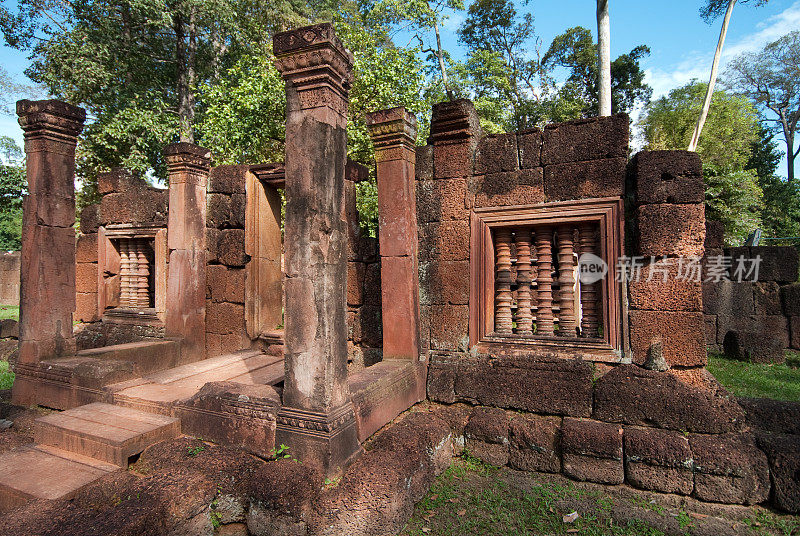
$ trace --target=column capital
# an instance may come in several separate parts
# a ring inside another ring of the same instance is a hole
[[[19,117],[18,121],[23,131],[26,139],[44,137],[74,144],[82,131],[86,117],[85,109],[58,100],[53,99],[37,101],[25,100],[16,101],[16,112]]]
[[[374,112],[367,114],[366,123],[376,152],[376,161],[392,160],[401,158],[403,148],[412,150],[416,147],[417,129],[417,121],[415,115],[402,107],[397,107],[391,109]]]
[[[472,102],[466,99],[459,99],[452,101],[443,102],[434,105],[432,110],[431,131],[429,141],[434,145],[446,143],[456,143],[480,136],[480,125],[477,113]]]
[[[353,56],[343,45],[336,35],[332,23],[323,23],[276,34],[273,39],[273,50],[276,57],[275,65],[286,81],[291,83],[299,93],[301,109],[320,107],[329,107],[341,114],[346,113],[346,106],[352,81]]]
[[[166,146],[163,152],[165,156],[171,184],[176,180],[181,181],[179,176],[183,176],[183,172],[188,171],[193,171],[201,174],[205,176],[209,173],[211,165],[212,156],[209,150],[187,142],[178,142]]]

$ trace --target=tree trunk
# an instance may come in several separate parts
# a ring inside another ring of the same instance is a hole
[[[598,81],[599,89],[599,116],[609,116],[612,114],[611,81],[610,38],[610,25],[609,0],[597,0],[598,49],[598,63],[599,77]]]
[[[193,143],[194,98],[195,72],[196,39],[194,21],[194,13],[190,10],[188,14],[188,20],[184,20],[186,16],[182,12],[184,7],[179,4],[176,8],[174,19],[176,43],[177,91],[179,127],[179,138],[181,142]]]
[[[448,100],[452,101],[454,98],[453,94],[449,86],[444,59],[438,23],[438,17],[434,17],[434,26],[437,48],[437,52],[436,52],[443,83]]]
[[[717,78],[720,59],[732,13],[736,0],[729,0],[727,9],[724,18],[712,66],[711,73],[707,90],[701,113],[699,117],[688,148],[689,151],[696,151],[698,146],[701,133],[709,111]]]

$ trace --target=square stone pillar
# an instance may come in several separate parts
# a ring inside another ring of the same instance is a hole
[[[336,37],[331,24],[326,23],[277,34],[273,42],[276,64],[286,83],[287,107],[285,177],[285,362],[286,372],[282,406],[277,419],[276,443],[289,445],[291,454],[305,463],[319,464],[327,476],[340,474],[347,463],[361,452],[356,430],[353,407],[347,384],[346,266],[347,232],[344,220],[347,104],[352,75],[352,56]]]
[[[76,302],[76,258],[74,173],[77,138],[83,128],[86,113],[83,109],[56,100],[34,101],[23,100],[16,103],[19,123],[24,130],[28,195],[24,198],[20,280],[19,365],[32,366],[44,359],[74,355],[75,347],[72,325]],[[35,402],[34,384],[20,378],[13,388],[13,403],[27,405]]]
[[[210,151],[189,143],[182,142],[169,145],[164,149],[169,175],[169,201],[167,242],[169,254],[167,293],[165,317],[165,336],[182,338],[181,359],[184,363],[203,359],[205,354],[206,292],[206,190],[211,161]]]
[[[374,146],[377,170],[379,221],[379,238],[381,261],[383,342],[383,359],[407,359],[416,361],[419,356],[419,304],[418,245],[415,182],[415,169],[417,125],[416,117],[403,107],[368,114],[367,123]]]

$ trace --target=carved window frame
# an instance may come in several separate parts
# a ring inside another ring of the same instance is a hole
[[[624,337],[623,314],[623,285],[617,281],[617,262],[622,253],[624,238],[624,201],[620,198],[598,198],[592,199],[531,205],[477,208],[471,212],[469,328],[470,347],[477,347],[478,351],[488,353],[543,348],[556,350],[579,351],[584,358],[597,361],[617,362],[621,360]],[[514,226],[576,224],[586,222],[596,223],[600,227],[599,256],[608,264],[609,273],[601,282],[603,341],[568,338],[526,338],[493,334],[494,312],[495,250],[492,233],[494,229]]]

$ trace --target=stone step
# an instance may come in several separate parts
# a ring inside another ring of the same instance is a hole
[[[118,466],[52,447],[46,446],[27,446],[0,453],[0,513],[17,507],[32,499],[50,499],[69,498],[82,487],[111,472],[121,470]]]
[[[143,412],[138,410],[101,403],[93,403],[59,413],[54,413],[40,418],[35,421],[34,433],[37,444],[50,446],[125,468],[130,457],[140,453],[149,445],[179,436],[181,431],[179,419]]]

